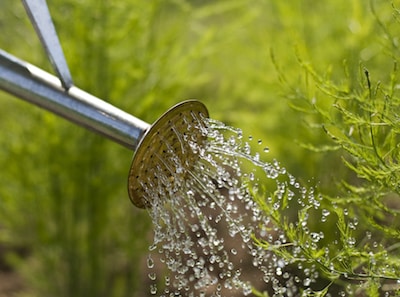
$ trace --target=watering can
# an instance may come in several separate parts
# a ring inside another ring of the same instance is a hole
[[[73,81],[47,5],[46,0],[22,0],[24,6],[52,64],[57,77],[0,49],[0,89],[5,91],[17,97],[54,113],[70,121],[102,135],[134,151],[134,155],[128,177],[128,191],[130,199],[135,206],[142,208],[149,206],[148,201],[143,201],[143,190],[150,166],[164,166],[168,171],[172,167],[167,163],[175,160],[160,160],[167,150],[173,150],[175,155],[184,160],[183,164],[187,164],[195,158],[180,137],[180,133],[190,133],[192,141],[203,141],[204,135],[190,123],[208,116],[208,110],[200,101],[190,100],[179,103],[163,114],[156,122],[151,125],[96,97],[75,86]]]

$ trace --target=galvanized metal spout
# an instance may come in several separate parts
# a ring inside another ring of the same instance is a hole
[[[68,90],[63,88],[60,79],[36,67],[9,54],[0,49],[0,88],[7,92],[50,111],[79,125],[83,126],[127,147],[128,149],[136,150],[138,142],[144,133],[151,125],[86,92],[72,85]]]
[[[200,101],[190,100],[182,102],[173,107],[165,113],[152,125],[145,122],[90,94],[73,85],[72,79],[45,0],[23,0],[24,5],[53,65],[59,77],[58,78],[0,49],[0,89],[54,113],[77,124],[100,134],[135,151],[128,177],[128,192],[132,203],[138,207],[143,208],[150,206],[150,201],[144,199],[144,187],[148,187],[148,179],[158,177],[148,175],[152,168],[163,168],[167,171],[174,167],[175,160],[164,160],[169,158],[168,151],[173,151],[175,156],[181,158],[181,163],[185,163],[188,171],[197,158],[196,153],[189,151],[187,143],[182,143],[181,134],[190,133],[192,141],[201,143],[206,138],[193,123],[203,117],[208,117],[208,110]]]
[[[143,200],[143,180],[147,179],[151,167],[165,166],[168,162],[175,162],[171,160],[161,160],[168,157],[165,152],[174,147],[175,154],[187,163],[195,162],[197,156],[184,147],[188,145],[182,143],[179,134],[190,133],[193,141],[202,142],[205,138],[195,126],[186,121],[208,116],[208,110],[202,103],[196,100],[190,100],[182,102],[173,107],[165,113],[152,125],[145,122],[90,94],[74,86],[66,90],[58,78],[1,50],[0,51],[0,89],[45,109],[88,129],[96,132],[135,151],[128,178],[128,188],[129,196],[133,204],[140,208],[148,207],[151,202]]]

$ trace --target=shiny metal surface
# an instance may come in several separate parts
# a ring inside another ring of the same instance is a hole
[[[22,0],[24,6],[37,33],[57,74],[61,81],[64,88],[69,89],[73,84],[72,78],[60,43],[53,23],[51,17],[47,4],[45,0]]]
[[[128,188],[129,196],[133,204],[141,209],[151,205],[150,201],[146,200],[146,187],[150,187],[157,178],[161,175],[182,180],[198,157],[190,148],[190,142],[200,143],[206,138],[196,125],[201,117],[208,117],[208,110],[201,102],[194,100],[185,101],[175,106],[165,113],[152,125],[145,122],[82,90],[73,85],[72,79],[45,0],[23,0],[24,5],[59,78],[11,55],[0,49],[0,89],[54,113],[79,125],[98,133],[135,151],[128,178]]]
[[[135,150],[141,137],[150,125],[139,119],[88,93],[74,86],[66,90],[62,86],[60,80],[54,76],[1,50],[0,51],[0,88],[7,92],[27,101],[50,111],[60,116],[109,138],[131,149]]]
[[[154,123],[141,140],[133,158],[128,178],[128,188],[129,196],[133,204],[140,208],[146,208],[151,206],[151,201],[145,199],[152,199],[155,197],[147,197],[146,188],[159,188],[160,192],[165,190],[165,195],[168,195],[168,190],[165,184],[174,179],[177,179],[182,182],[197,160],[198,156],[190,146],[190,142],[200,146],[206,137],[198,126],[204,117],[208,117],[208,110],[201,102],[194,100],[189,100],[178,104],[166,112]],[[167,178],[167,181],[160,181]]]
[[[130,199],[135,206],[142,208],[150,206],[150,202],[145,200],[145,187],[150,186],[151,179],[157,179],[157,170],[162,170],[170,177],[184,179],[186,173],[198,158],[189,147],[189,142],[185,139],[185,135],[192,142],[201,143],[205,138],[194,123],[202,117],[208,117],[208,110],[201,102],[194,100],[185,101],[175,106],[162,115],[152,126],[147,123],[80,89],[74,86],[66,90],[62,87],[61,81],[56,77],[1,50],[0,51],[0,89],[54,113],[79,125],[96,132],[135,151],[128,178],[128,190]]]

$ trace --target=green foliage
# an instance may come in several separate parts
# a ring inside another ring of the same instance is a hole
[[[386,1],[340,0],[319,2],[313,0],[291,1],[253,1],[235,0],[213,1],[97,1],[58,0],[48,2],[76,85],[149,122],[153,121],[170,106],[183,99],[196,98],[203,100],[209,108],[212,117],[250,132],[254,139],[263,138],[275,158],[303,183],[317,184],[320,192],[312,202],[304,198],[299,210],[293,211],[293,202],[288,191],[281,209],[273,209],[271,203],[264,203],[265,210],[273,215],[275,224],[286,231],[291,243],[284,246],[264,246],[286,257],[297,253],[293,264],[308,265],[321,272],[321,284],[312,292],[304,291],[303,296],[325,296],[327,288],[339,290],[360,290],[371,296],[379,295],[383,288],[398,288],[389,280],[398,277],[389,269],[399,267],[398,172],[398,56],[399,10]],[[146,289],[140,262],[150,232],[148,214],[131,208],[126,193],[126,177],[132,153],[43,111],[20,102],[3,93],[0,97],[0,165],[2,169],[0,184],[0,244],[29,249],[29,256],[8,255],[7,259],[27,278],[30,296],[143,296]],[[19,1],[0,1],[0,48],[50,71],[50,65]],[[323,224],[311,218],[321,217],[323,209],[331,213]],[[335,230],[324,235],[316,245],[314,236],[325,230]],[[355,238],[357,244],[348,244],[350,238]],[[277,192],[269,198],[277,202]],[[300,187],[292,190],[301,196]]]
[[[393,16],[396,26],[390,26],[391,20],[383,21],[372,6],[372,16],[381,31],[382,41],[382,49],[389,50],[389,55],[377,54],[375,61],[363,61],[361,55],[357,73],[348,71],[353,61],[345,61],[344,66],[344,75],[338,78],[333,73],[321,74],[298,53],[298,61],[305,78],[301,83],[293,83],[274,60],[281,80],[284,84],[292,107],[304,114],[309,126],[326,136],[322,139],[316,139],[303,144],[304,147],[327,158],[339,159],[343,163],[326,169],[346,173],[334,175],[334,182],[329,185],[322,183],[319,188],[320,194],[314,193],[313,198],[302,204],[295,218],[289,218],[282,214],[288,211],[285,203],[273,198],[272,202],[280,206],[274,208],[261,197],[258,198],[264,210],[273,220],[273,227],[284,232],[287,242],[283,244],[272,245],[264,240],[255,239],[258,244],[287,260],[291,265],[305,267],[318,275],[316,283],[303,291],[302,296],[329,296],[345,294],[352,296],[397,296],[399,292],[400,268],[400,245],[398,244],[400,224],[399,159],[399,103],[397,61],[398,46],[396,40],[400,27],[398,20],[398,10],[393,7]],[[382,68],[382,64],[375,62],[382,61],[383,57],[393,62],[392,71]],[[372,78],[373,73],[382,74],[382,80],[375,82]],[[305,197],[299,193],[294,197]],[[310,221],[312,217],[318,219],[314,222]],[[303,188],[303,192],[310,191]]]

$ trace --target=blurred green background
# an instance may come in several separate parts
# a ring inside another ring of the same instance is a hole
[[[232,1],[168,0],[162,1],[116,0],[48,0],[49,5],[75,84],[79,87],[150,123],[169,107],[182,100],[194,98],[201,100],[208,106],[211,117],[242,129],[256,141],[261,138],[270,149],[270,159],[275,158],[294,175],[307,183],[317,183],[330,192],[335,192],[334,179],[342,173],[337,153],[324,152],[316,153],[304,148],[303,143],[323,144],[329,142],[322,129],[309,126],[307,120],[314,115],[298,112],[297,98],[286,95],[306,86],[309,99],[317,91],[299,64],[299,58],[312,63],[316,69],[337,81],[346,80],[358,84],[360,63],[367,66],[375,77],[387,78],[393,65],[392,51],[387,41],[388,29],[396,24],[391,3],[387,1],[342,0]],[[144,296],[149,289],[143,280],[147,274],[142,263],[151,239],[151,223],[146,211],[135,209],[128,200],[126,185],[132,152],[38,108],[0,92],[0,227],[1,267],[5,270],[16,272],[23,281],[16,293],[25,296]],[[14,0],[1,0],[0,5],[0,48],[51,72],[51,67],[21,3]]]

